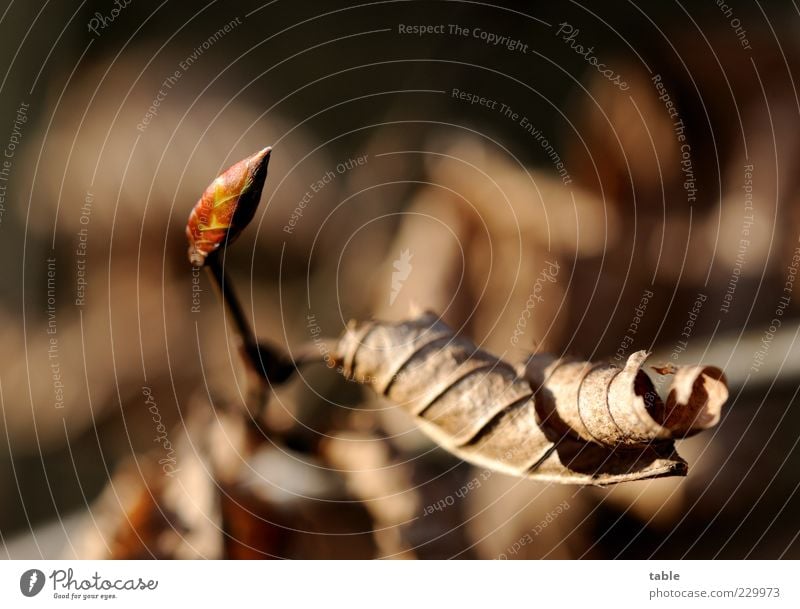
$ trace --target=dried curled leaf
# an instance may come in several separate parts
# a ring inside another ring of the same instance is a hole
[[[646,352],[633,353],[623,369],[606,363],[573,362],[546,355],[534,356],[522,370],[476,347],[472,342],[453,333],[435,314],[427,313],[402,323],[369,322],[350,325],[338,344],[337,355],[347,376],[369,385],[416,417],[422,429],[443,447],[470,462],[515,475],[565,483],[602,484],[672,475],[685,475],[688,466],[674,451],[673,440],[715,425],[728,393],[723,373],[716,368],[697,366],[677,368],[667,402],[662,403],[649,377],[640,368],[647,356]]]
[[[649,354],[643,350],[630,355],[623,369],[607,363],[578,362],[545,354],[532,357],[523,372],[534,388],[542,388],[538,401],[543,420],[563,433],[573,433],[583,440],[609,446],[636,446],[656,440],[667,440],[691,435],[716,424],[728,395],[723,373],[718,368],[697,366],[655,368],[659,374],[675,374],[666,403],[662,402],[651,379],[640,369]]]

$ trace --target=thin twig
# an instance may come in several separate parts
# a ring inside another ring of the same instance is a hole
[[[208,257],[205,267],[213,285],[223,303],[227,315],[230,321],[241,359],[245,369],[246,395],[246,405],[256,417],[261,417],[268,401],[268,392],[271,382],[281,382],[289,376],[294,368],[283,374],[270,374],[280,363],[289,362],[288,358],[259,343],[248,319],[245,314],[230,277],[225,273],[223,260],[217,254]]]

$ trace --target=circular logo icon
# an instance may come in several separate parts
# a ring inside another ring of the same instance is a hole
[[[27,597],[32,597],[37,595],[43,589],[45,582],[45,575],[41,570],[35,569],[30,569],[23,573],[20,578],[20,589],[23,595]]]

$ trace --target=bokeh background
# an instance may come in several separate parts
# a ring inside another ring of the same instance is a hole
[[[563,2],[156,2],[4,2],[0,8],[0,203],[0,333],[0,557],[581,558],[800,558],[800,438],[797,261],[800,233],[799,10],[794,2]],[[192,277],[183,230],[188,212],[205,187],[225,167],[267,145],[275,146],[261,208],[225,261],[259,336],[292,352],[321,336],[337,337],[351,318],[403,319],[413,305],[432,309],[483,347],[516,362],[535,350],[606,360],[649,348],[660,362],[718,364],[727,374],[732,393],[719,428],[680,443],[689,476],[592,489],[521,480],[471,467],[431,445],[405,414],[323,366],[308,367],[272,395],[261,436],[236,414],[242,395],[236,353],[226,338],[222,309],[204,276]],[[410,25],[442,26],[427,34],[406,33]]]

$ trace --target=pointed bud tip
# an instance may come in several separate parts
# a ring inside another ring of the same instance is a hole
[[[260,165],[264,164],[268,164],[272,149],[271,145],[266,147],[247,158],[245,160],[250,167],[256,167],[256,169],[251,171],[255,172]]]
[[[272,148],[268,146],[234,164],[221,174],[208,186],[190,214],[186,227],[186,233],[189,244],[189,260],[195,266],[203,266],[209,255],[233,242],[252,219],[260,201],[262,189],[267,175],[267,167]]]

